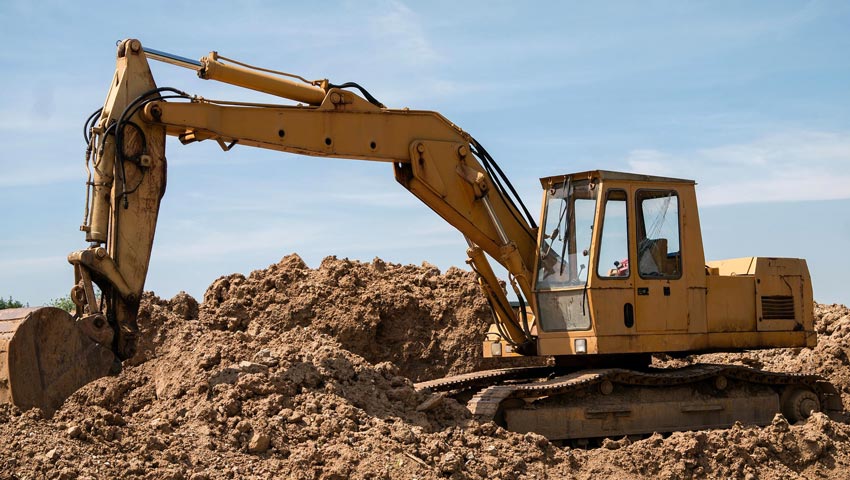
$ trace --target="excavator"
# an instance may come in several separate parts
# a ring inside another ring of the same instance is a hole
[[[305,78],[236,61],[213,52],[198,61],[144,47],[138,39],[127,39],[117,44],[117,64],[104,105],[85,122],[87,182],[83,232],[88,246],[67,256],[76,279],[69,295],[77,308],[73,315],[52,307],[0,310],[0,401],[52,414],[81,385],[120,371],[121,363],[135,355],[139,332],[137,317],[153,244],[160,203],[166,190],[165,136],[174,136],[183,144],[213,140],[225,150],[247,146],[311,156],[389,162],[397,182],[465,236],[469,264],[492,311],[492,324],[482,340],[482,355],[495,358],[547,356],[546,365],[480,371],[415,384],[419,390],[464,401],[475,416],[518,432],[535,432],[553,440],[589,439],[731,426],[736,422],[765,426],[780,412],[794,423],[817,412],[843,409],[838,391],[820,376],[765,371],[738,365],[694,364],[681,368],[654,368],[652,355],[684,356],[705,352],[815,346],[812,285],[805,259],[758,257],[705,261],[694,180],[598,170],[542,178],[542,213],[535,220],[494,158],[470,135],[437,112],[387,108],[360,85]],[[149,59],[193,70],[201,77],[289,100],[284,104],[214,100],[155,84]],[[496,277],[490,258],[507,270],[507,282]]]

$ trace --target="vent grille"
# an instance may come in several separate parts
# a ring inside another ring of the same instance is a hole
[[[790,296],[761,296],[762,310],[762,318],[765,320],[790,319],[795,319],[794,297]]]

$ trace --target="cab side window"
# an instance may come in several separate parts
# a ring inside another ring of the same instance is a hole
[[[637,268],[641,278],[677,278],[681,276],[682,263],[681,256],[678,196],[675,190],[638,190],[636,197],[638,219],[637,252]]]
[[[627,195],[624,190],[612,189],[607,192],[604,209],[599,260],[597,264],[597,276],[605,278],[628,278],[630,274],[628,251]]]

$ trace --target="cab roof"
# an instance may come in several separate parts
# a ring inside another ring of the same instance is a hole
[[[587,171],[540,178],[541,184],[546,189],[551,183],[563,181],[566,177],[571,177],[575,179],[592,178],[596,178],[601,181],[608,180],[617,180],[637,182],[670,183],[689,184],[693,185],[697,183],[693,180],[631,173],[603,170],[593,170]]]

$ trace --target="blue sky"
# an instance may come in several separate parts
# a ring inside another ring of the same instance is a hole
[[[78,227],[83,215],[84,183],[82,123],[103,102],[114,67],[115,41],[132,36],[153,48],[197,59],[214,49],[228,57],[313,78],[359,82],[389,107],[437,110],[477,138],[500,163],[533,211],[540,205],[539,177],[598,168],[675,176],[697,179],[705,248],[708,259],[757,255],[807,258],[818,302],[850,303],[846,278],[850,259],[850,3],[837,1],[687,2],[332,2],[285,5],[280,2],[147,2],[144,9],[112,3],[86,9],[73,2],[1,2],[0,134],[4,140],[0,163],[0,202],[5,220],[0,242],[0,293],[35,305],[66,294],[73,280],[65,255],[86,245]],[[224,154],[215,144],[183,146],[173,140],[168,144],[169,184],[162,208],[147,288],[167,298],[183,289],[200,298],[207,286],[220,275],[262,268],[295,251],[315,268],[326,254],[368,260],[377,256],[396,263],[430,262],[444,269],[464,262],[464,238],[395,183],[389,165],[294,156],[241,147]],[[269,97],[197,79],[189,70],[153,63],[156,82],[212,98],[269,101]]]

